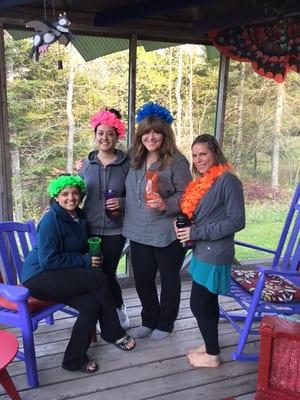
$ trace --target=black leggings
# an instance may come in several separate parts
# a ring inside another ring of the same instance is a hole
[[[125,331],[121,328],[110,291],[110,288],[104,273],[100,271],[86,268],[76,268],[72,269],[61,269],[44,271],[36,275],[22,284],[30,290],[31,295],[39,299],[64,303],[79,311],[79,315],[73,327],[70,339],[64,354],[63,367],[72,370],[78,370],[88,359],[87,352],[96,322],[99,319],[103,339],[109,342],[114,342],[125,335]]]
[[[191,309],[196,319],[205,344],[207,353],[211,355],[218,355],[220,351],[218,340],[218,330],[219,314],[218,295],[211,292],[205,287],[193,281],[190,302]]]
[[[121,288],[119,283],[117,277],[116,273],[121,254],[125,243],[125,238],[121,235],[106,236],[100,235],[93,235],[100,237],[102,241],[101,244],[101,248],[103,256],[103,263],[102,270],[106,275],[111,288],[111,292],[113,297],[114,303],[116,308],[120,308],[123,304],[123,300]]]

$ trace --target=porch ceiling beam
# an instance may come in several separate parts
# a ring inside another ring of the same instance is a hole
[[[211,14],[209,18],[203,19],[199,22],[195,22],[194,27],[195,33],[203,34],[210,30],[225,27],[246,25],[249,24],[256,24],[270,22],[278,20],[279,16],[275,13],[271,11],[273,9],[263,6],[258,6],[255,8],[242,8],[234,10],[225,16],[219,16],[216,14]],[[284,16],[289,17],[300,15],[300,2],[298,1],[296,2],[292,2],[285,7],[283,14]]]
[[[71,11],[67,13],[72,23],[71,26],[72,33],[101,36],[124,38],[130,38],[133,34],[137,35],[139,40],[151,40],[164,41],[176,43],[207,44],[211,44],[207,34],[200,34],[194,31],[194,23],[183,21],[166,21],[162,23],[161,19],[150,18],[148,19],[141,19],[120,24],[116,26],[108,26],[96,27],[93,22],[96,14],[88,13],[79,13]],[[7,10],[0,10],[0,23],[3,23],[5,28],[18,28],[25,29],[26,22],[30,20],[43,18],[41,10],[30,8],[18,8],[20,7]],[[62,10],[56,10],[58,14]]]
[[[32,0],[1,0],[0,5],[0,9],[2,8],[6,8],[13,7],[24,4],[32,3]]]
[[[216,0],[163,0],[165,1],[157,0],[152,0],[132,5],[116,8],[113,11],[110,9],[99,12],[95,14],[95,26],[103,26],[117,23],[133,19],[139,19],[147,16],[152,17],[158,14],[167,10],[175,9],[180,8],[185,8],[189,6],[198,5],[203,5],[208,4],[211,6]]]

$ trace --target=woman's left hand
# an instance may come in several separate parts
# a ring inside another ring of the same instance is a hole
[[[156,193],[156,192],[152,194],[152,199],[147,201],[147,207],[159,210],[160,211],[165,211],[166,207],[166,203],[165,202],[158,193]]]
[[[176,221],[174,221],[174,228],[176,235],[177,239],[182,243],[186,242],[190,240],[190,233],[191,227],[178,228],[176,224]]]
[[[100,268],[102,265],[103,261],[103,257],[101,256],[92,256],[91,259],[92,264],[92,268]]]
[[[110,210],[115,211],[113,210],[118,210],[120,207],[120,203],[119,198],[110,198],[112,199],[108,199],[105,203],[105,207]]]

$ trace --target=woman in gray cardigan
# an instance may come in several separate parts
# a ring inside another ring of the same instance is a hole
[[[218,294],[226,295],[229,289],[231,268],[234,257],[234,233],[244,228],[245,224],[245,216],[243,190],[241,182],[234,173],[232,167],[228,163],[216,139],[210,135],[204,134],[197,137],[192,145],[193,170],[197,178],[187,186],[181,202],[181,209],[194,223],[189,227],[179,229],[174,226],[177,238],[182,242],[193,240],[194,244],[193,254],[190,266],[190,271],[193,280],[190,304],[192,309],[205,343],[198,348],[190,351],[187,355],[189,363],[195,367],[218,367],[220,363],[219,355],[220,351],[218,340],[218,327],[219,315]]]
[[[144,105],[137,113],[137,122],[139,123],[133,145],[131,166],[125,182],[126,187],[125,214],[123,229],[123,235],[130,239],[131,257],[136,287],[142,306],[142,324],[134,336],[140,338],[151,334],[151,338],[157,340],[163,339],[171,333],[178,313],[181,286],[180,277],[180,269],[185,255],[185,251],[176,239],[173,227],[173,221],[180,209],[180,199],[187,184],[191,179],[188,160],[177,150],[175,143],[175,135],[170,125],[173,119],[169,111],[160,105],[151,102]],[[159,300],[155,280],[159,270],[161,281],[161,291]],[[148,196],[145,196],[146,186]]]

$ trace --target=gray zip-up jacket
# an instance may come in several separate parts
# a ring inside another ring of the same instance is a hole
[[[145,177],[146,173],[145,163],[140,169],[130,168],[126,181],[125,218],[123,228],[123,236],[138,243],[159,247],[167,247],[172,241],[176,240],[175,232],[173,226],[173,222],[177,214],[180,210],[180,200],[186,186],[192,180],[188,161],[182,154],[176,151],[173,156],[170,164],[161,171],[159,171],[158,180],[158,191],[161,196],[166,202],[166,211],[160,211],[156,209],[147,208],[144,196],[146,181]],[[153,163],[150,168],[152,171],[157,169],[156,163]]]
[[[84,179],[87,186],[83,208],[87,218],[88,228],[88,234],[101,234],[110,236],[122,233],[123,218],[125,199],[125,179],[128,172],[130,163],[128,157],[123,151],[116,149],[117,158],[114,162],[109,164],[104,167],[101,163],[97,156],[98,150],[93,150],[83,162],[83,166],[79,171],[79,175]],[[112,219],[105,214],[105,206],[104,191],[110,189],[115,190],[120,201],[122,213],[120,217]]]
[[[193,253],[198,259],[207,263],[216,264],[232,264],[234,257],[234,233],[239,231],[245,227],[245,215],[244,200],[242,184],[238,178],[229,171],[220,176],[203,198],[199,204],[195,211],[193,220],[194,224],[191,227],[191,239],[195,241],[195,246]]]

